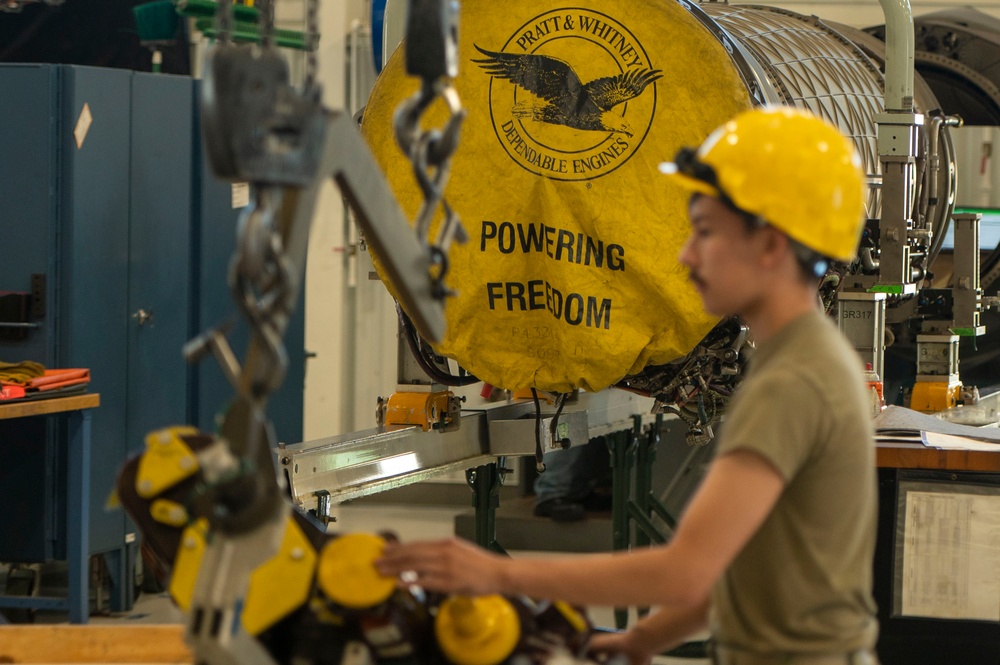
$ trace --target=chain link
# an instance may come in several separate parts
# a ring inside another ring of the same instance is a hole
[[[282,198],[281,189],[256,185],[253,204],[241,217],[237,237],[237,249],[229,268],[229,282],[232,295],[260,341],[259,350],[264,355],[252,369],[254,376],[242,377],[240,383],[247,397],[256,400],[265,400],[283,381],[287,366],[287,354],[283,341],[284,330],[294,306],[294,268],[288,259],[276,221]]]
[[[303,90],[307,96],[313,93],[317,82],[318,59],[317,55],[319,28],[318,14],[319,0],[306,0],[306,66]]]
[[[443,281],[448,268],[447,259],[448,250],[452,241],[466,242],[467,236],[458,216],[444,198],[444,188],[449,175],[451,159],[458,146],[460,127],[467,113],[456,90],[447,78],[432,82],[424,81],[421,90],[403,105],[397,113],[394,124],[397,143],[409,158],[424,201],[414,223],[417,239],[428,247],[437,270],[434,276],[434,296],[442,298],[447,294]],[[442,128],[421,129],[422,121],[434,101],[439,98],[446,102],[450,114]],[[443,210],[444,220],[433,243],[428,240],[430,224],[439,207]]]

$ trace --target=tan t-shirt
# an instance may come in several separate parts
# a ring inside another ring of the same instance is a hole
[[[872,594],[872,564],[877,522],[877,487],[873,431],[868,394],[859,358],[830,320],[817,311],[798,318],[756,349],[746,379],[733,398],[718,440],[718,456],[737,450],[751,450],[768,460],[782,475],[787,483],[773,510],[712,590],[711,631],[720,644],[761,653],[830,653],[873,647],[878,633]]]

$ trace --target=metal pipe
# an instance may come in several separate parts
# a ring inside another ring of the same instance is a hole
[[[930,129],[928,133],[929,145],[928,151],[930,168],[928,204],[936,207],[938,195],[937,178],[940,168],[940,155],[939,157],[940,134],[941,130],[945,123],[945,117],[938,115],[932,116]]]
[[[867,272],[873,272],[878,270],[880,264],[879,260],[874,258],[872,248],[868,247],[865,247],[860,250],[859,254],[863,268]]]
[[[928,134],[929,140],[929,152],[931,173],[929,180],[930,185],[929,200],[930,205],[936,205],[938,195],[937,178],[940,168],[940,140],[943,127],[961,127],[963,123],[962,117],[957,116],[934,115],[931,120],[931,126]]]
[[[913,112],[914,52],[914,25],[909,0],[880,0],[886,23],[885,91],[884,102],[885,112]]]

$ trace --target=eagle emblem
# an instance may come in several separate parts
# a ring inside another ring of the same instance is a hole
[[[511,110],[512,116],[588,131],[617,132],[632,138],[634,132],[621,113],[614,111],[615,107],[641,95],[648,85],[662,77],[662,70],[645,68],[632,70],[612,76],[606,76],[583,83],[570,64],[558,58],[539,54],[515,54],[489,51],[474,45],[486,58],[471,60],[492,76],[510,81],[533,95],[534,99],[517,102]]]

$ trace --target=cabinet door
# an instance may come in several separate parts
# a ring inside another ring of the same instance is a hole
[[[0,243],[5,257],[0,262],[0,291],[29,292],[31,274],[47,275],[46,315],[31,317],[39,327],[29,330],[0,327],[0,361],[13,362],[32,360],[46,364],[54,356],[55,342],[55,247],[58,195],[57,190],[56,132],[58,95],[56,71],[50,66],[1,65],[0,74],[0,168]],[[0,504],[6,508],[0,511],[0,561],[36,561],[51,558],[56,524],[52,514],[56,489],[52,465],[54,438],[46,434],[48,424],[41,418],[0,421]]]
[[[0,66],[0,108],[0,244],[4,251],[4,259],[0,261],[0,292],[30,292],[32,274],[47,275],[46,306],[51,305],[56,292],[55,267],[55,247],[58,197],[57,133],[52,130],[57,124],[58,78],[54,67],[41,65],[6,65]],[[37,312],[31,319],[39,327],[29,330],[0,327],[0,360],[10,362],[30,360],[46,363],[54,356],[56,310],[48,306],[46,312]]]
[[[60,67],[61,87],[59,147],[60,153],[60,190],[58,254],[59,313],[58,342],[53,366],[91,368],[92,381],[88,390],[101,393],[101,406],[93,412],[90,499],[91,510],[90,529],[91,551],[96,553],[123,546],[125,517],[122,510],[108,511],[104,509],[125,455],[125,408],[129,393],[126,384],[127,263],[129,230],[130,98],[131,71],[72,66]],[[64,479],[58,486],[65,493]],[[67,459],[61,454],[55,460]]]
[[[32,273],[47,275],[46,305],[52,307],[56,287],[53,272],[58,198],[55,189],[57,181],[56,136],[52,129],[57,120],[57,75],[51,66],[1,65],[0,73],[0,147],[0,243],[5,259],[0,261],[0,291],[29,292]],[[0,501],[7,509],[0,511],[0,561],[39,560],[51,557],[55,523],[51,518],[55,489],[52,474],[46,472],[46,460],[52,457],[52,439],[46,435],[46,424],[40,419],[0,421]],[[56,312],[49,309],[44,316],[33,316],[31,321],[40,327],[28,330],[0,327],[0,361],[11,362],[30,360],[46,363],[54,353]]]
[[[191,229],[192,196],[191,185],[193,97],[190,78],[136,73],[132,80],[132,107],[128,298],[128,367],[127,450],[141,450],[146,433],[154,429],[187,423],[189,369],[182,356],[182,347],[192,334]]]

